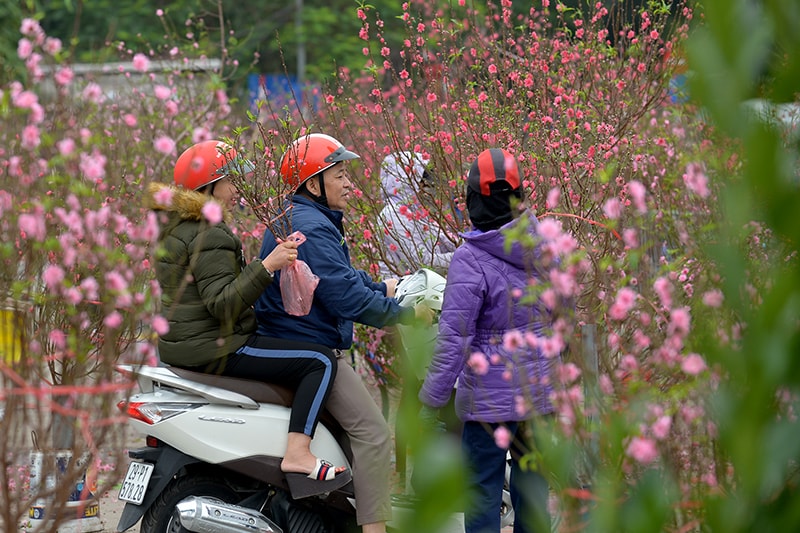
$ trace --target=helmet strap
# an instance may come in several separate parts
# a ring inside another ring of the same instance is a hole
[[[318,181],[320,190],[320,194],[318,195],[313,194],[309,189],[307,183],[304,183],[301,188],[298,192],[308,197],[315,202],[325,207],[329,207],[327,197],[325,191],[325,187],[324,182],[323,173],[318,173]]]

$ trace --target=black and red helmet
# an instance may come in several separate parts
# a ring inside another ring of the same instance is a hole
[[[515,207],[521,197],[521,185],[519,169],[515,158],[510,153],[503,149],[493,148],[481,152],[470,168],[467,180],[467,207],[470,219],[474,227],[483,231],[497,229],[515,218]]]
[[[516,160],[510,153],[505,150],[497,148],[493,148],[481,152],[470,168],[467,181],[468,186],[475,192],[484,196],[490,196],[493,191],[511,191],[518,190],[520,186],[520,175]]]

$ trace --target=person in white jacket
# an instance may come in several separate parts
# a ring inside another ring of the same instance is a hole
[[[385,205],[378,217],[384,229],[385,263],[381,264],[382,275],[402,275],[413,272],[422,267],[430,268],[444,275],[457,244],[428,212],[429,208],[420,197],[420,192],[433,187],[433,178],[426,170],[429,160],[420,153],[408,151],[397,151],[385,157],[380,168],[380,176]]]
[[[381,275],[385,277],[402,276],[425,266],[445,276],[456,247],[455,237],[448,236],[428,212],[428,204],[433,202],[434,177],[426,170],[430,160],[419,152],[397,151],[385,157],[380,168],[380,178],[385,205],[379,216],[384,230],[384,254],[386,261],[381,263]],[[402,372],[403,380],[398,408],[404,412],[418,412],[420,405],[416,397],[421,387],[421,376],[416,375],[410,368]],[[401,485],[405,486],[407,448],[409,436],[399,416],[395,423],[395,466]],[[398,337],[397,344],[403,354],[400,358],[401,364],[409,364],[404,351],[408,349]],[[410,483],[414,486],[413,475]]]

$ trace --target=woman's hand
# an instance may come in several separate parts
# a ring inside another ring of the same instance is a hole
[[[267,271],[273,273],[294,262],[297,258],[297,251],[298,243],[294,241],[284,241],[277,246],[266,258],[262,260],[262,264]]]

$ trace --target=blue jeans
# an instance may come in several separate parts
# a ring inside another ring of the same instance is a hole
[[[495,423],[465,422],[462,434],[462,448],[470,465],[469,482],[471,498],[465,511],[465,533],[500,533],[500,511],[506,467],[507,450],[497,447],[493,431],[502,424],[510,431],[512,437],[510,449],[511,453],[510,495],[515,515],[513,533],[550,533],[550,519],[547,507],[549,489],[546,479],[539,473],[529,469],[525,470],[519,465],[519,458],[530,450],[524,440],[524,423],[512,422],[501,424]]]

